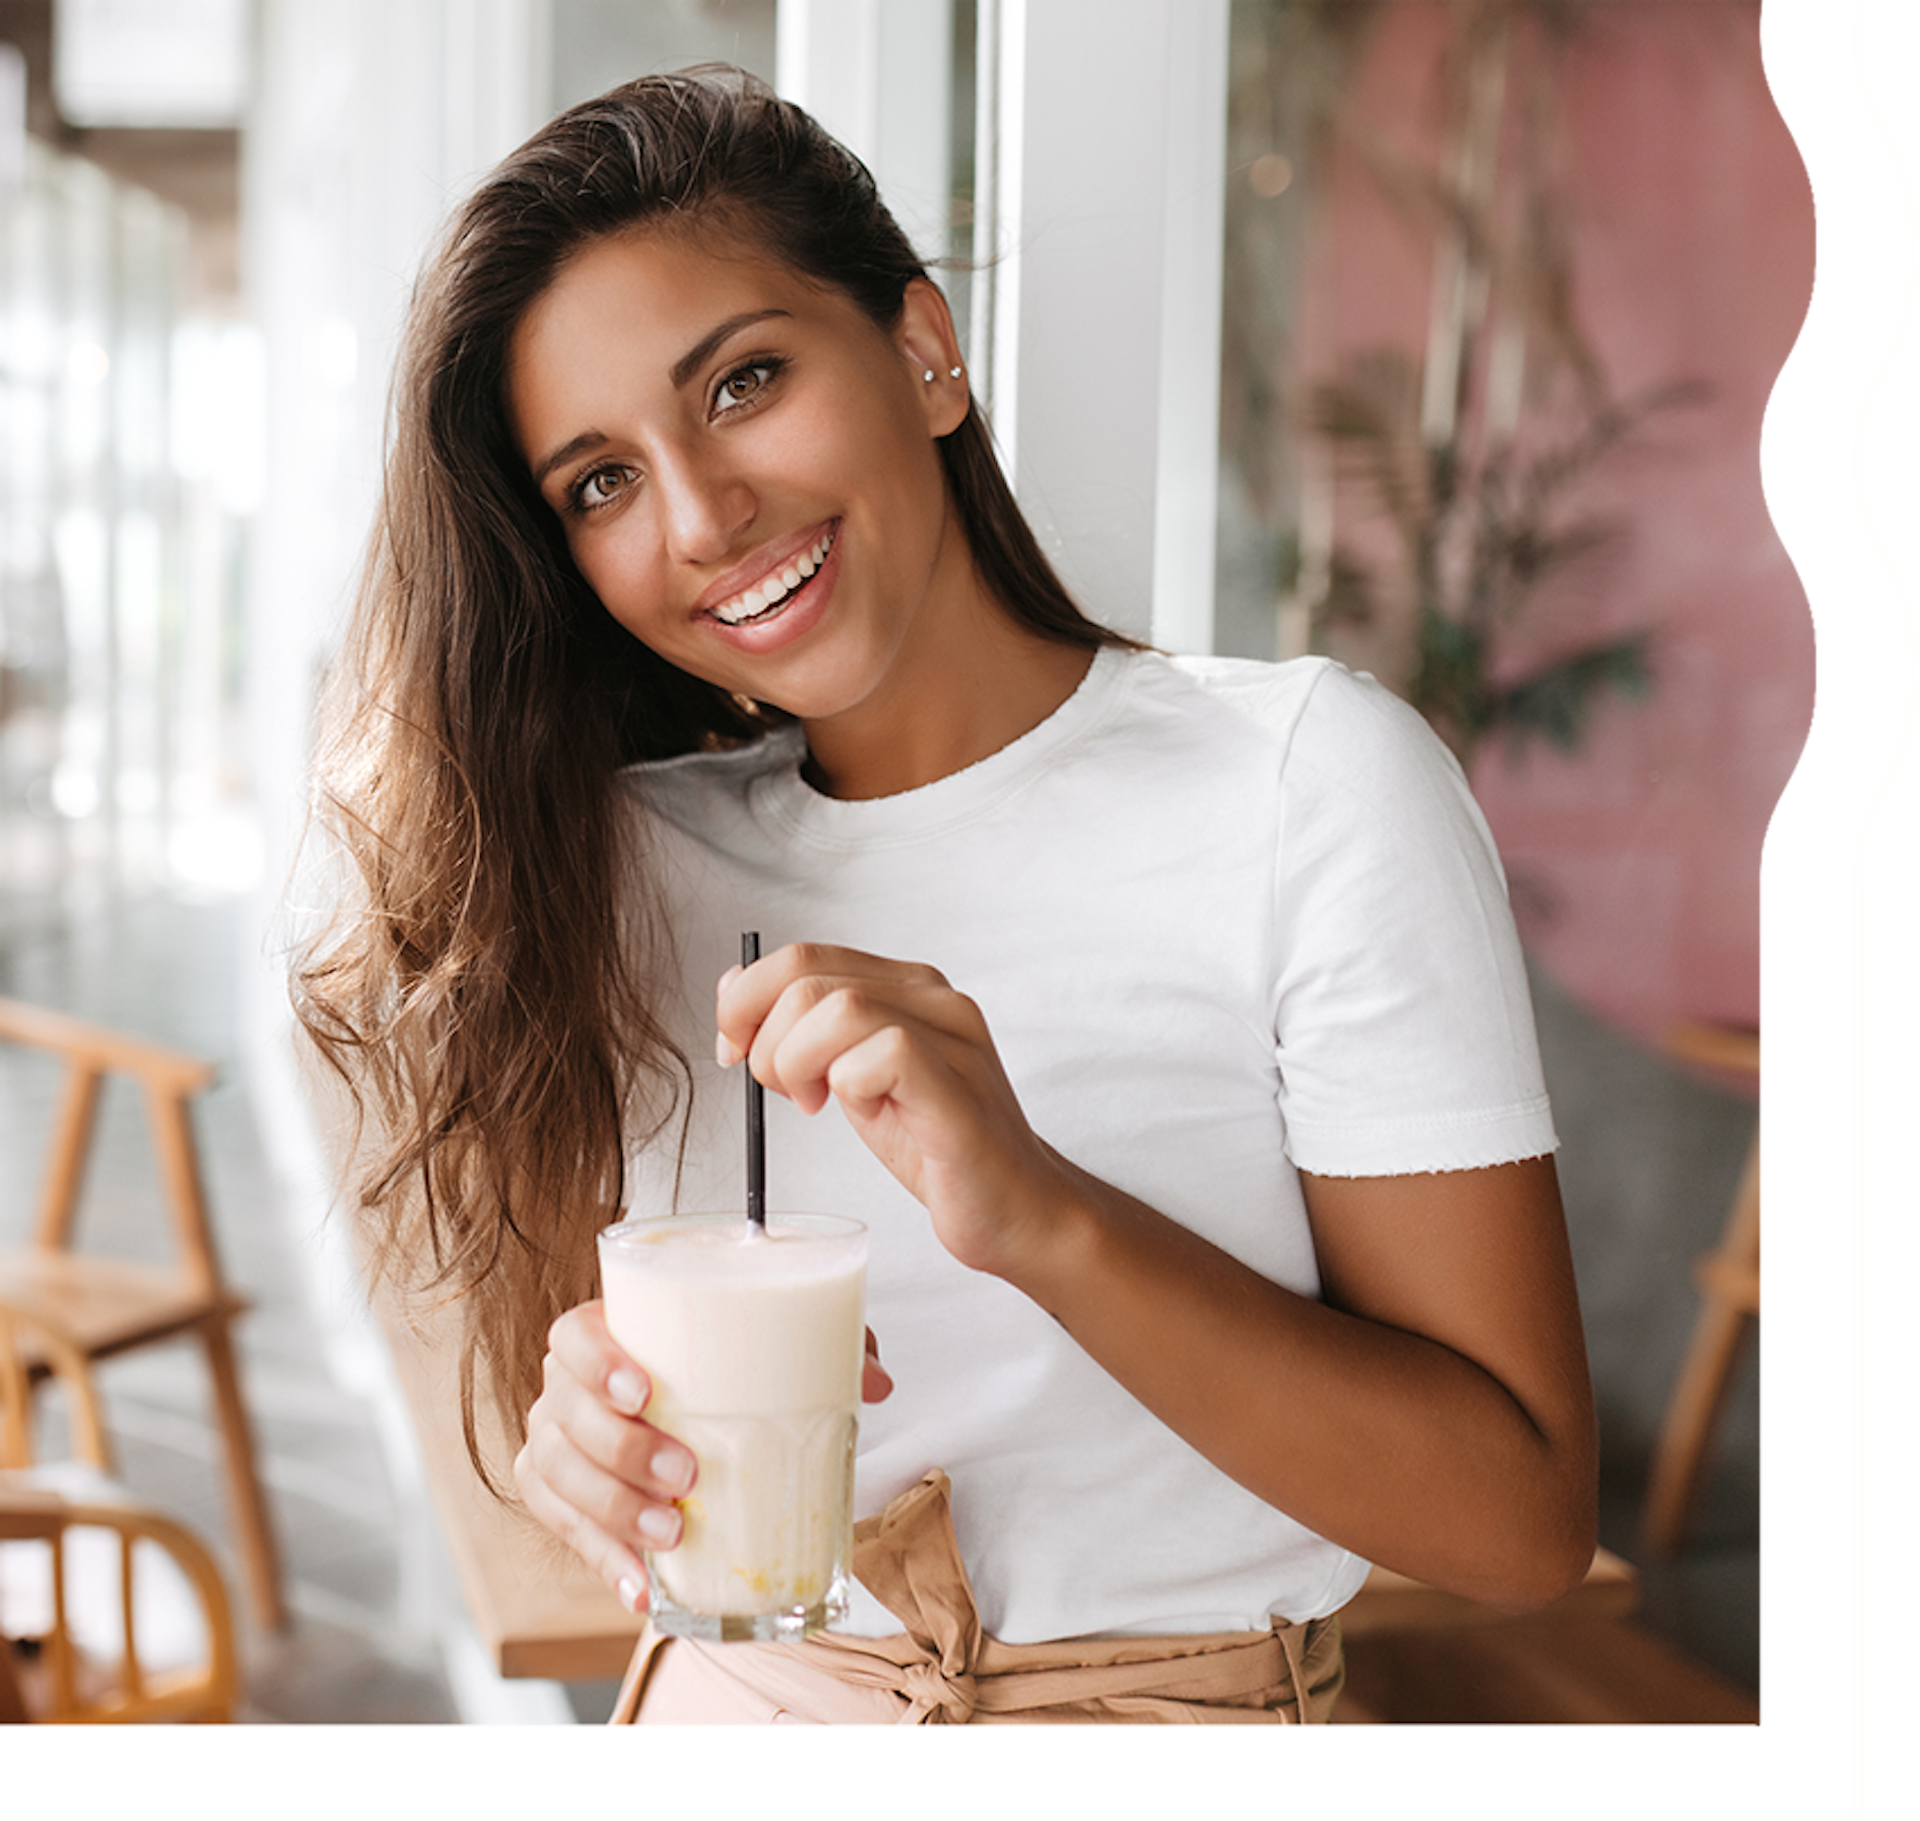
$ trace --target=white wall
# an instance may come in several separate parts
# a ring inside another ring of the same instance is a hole
[[[951,187],[952,0],[781,0],[777,17],[777,90],[809,113],[866,163],[891,211],[917,250],[940,253],[946,248]]]
[[[994,258],[976,295],[976,366],[1020,501],[1062,573],[1095,617],[1179,649],[1210,649],[1219,366],[1221,186],[1225,146],[1227,0],[982,0],[981,137],[993,187],[977,198],[981,249]]]

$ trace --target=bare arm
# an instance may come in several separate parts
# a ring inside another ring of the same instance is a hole
[[[1019,1264],[1016,1277],[1123,1386],[1224,1472],[1317,1532],[1408,1575],[1515,1610],[1550,1601],[1582,1576],[1594,1551],[1596,1456],[1594,1417],[1557,1187],[1550,1160],[1439,1175],[1305,1181],[1326,1299],[1319,1304],[1269,1282],[1183,1227],[1068,1165],[1055,1242]]]

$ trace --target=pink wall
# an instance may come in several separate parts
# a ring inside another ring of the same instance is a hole
[[[1752,0],[1612,0],[1591,8],[1566,60],[1563,99],[1578,315],[1618,397],[1676,378],[1703,378],[1712,388],[1705,404],[1665,415],[1594,471],[1578,500],[1631,524],[1598,587],[1583,594],[1577,629],[1559,608],[1527,622],[1505,656],[1600,631],[1653,627],[1654,691],[1642,700],[1606,702],[1573,756],[1536,743],[1516,765],[1495,743],[1478,754],[1473,781],[1505,856],[1530,951],[1565,990],[1614,1027],[1651,1042],[1678,1017],[1758,1023],[1758,867],[1765,826],[1806,736],[1813,704],[1813,633],[1802,589],[1772,528],[1759,485],[1758,442],[1767,396],[1797,334],[1813,283],[1813,211],[1804,169],[1765,85]],[[1362,348],[1424,345],[1430,271],[1425,245],[1345,158],[1311,266],[1308,356],[1317,371]],[[1361,114],[1415,145],[1440,119],[1438,52],[1444,7],[1403,1],[1376,36],[1354,100]]]

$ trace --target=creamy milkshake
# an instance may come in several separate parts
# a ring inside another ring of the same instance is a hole
[[[850,1562],[853,1459],[863,1360],[865,1229],[852,1218],[771,1214],[762,1233],[737,1213],[625,1221],[599,1237],[603,1291],[610,1332],[653,1380],[647,1419],[689,1446],[699,1463],[696,1484],[681,1504],[685,1527],[678,1547],[648,1556],[655,1625],[666,1633],[718,1639],[800,1637],[844,1615]]]

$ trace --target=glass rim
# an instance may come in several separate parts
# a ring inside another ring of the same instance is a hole
[[[676,1213],[628,1215],[600,1229],[596,1237],[601,1243],[622,1244],[632,1235],[657,1232],[676,1227],[713,1227],[725,1224],[747,1225],[746,1211],[690,1210]],[[768,1225],[780,1236],[846,1241],[867,1236],[869,1229],[867,1223],[850,1215],[809,1210],[773,1208],[767,1211]],[[783,1223],[806,1223],[796,1228]]]

